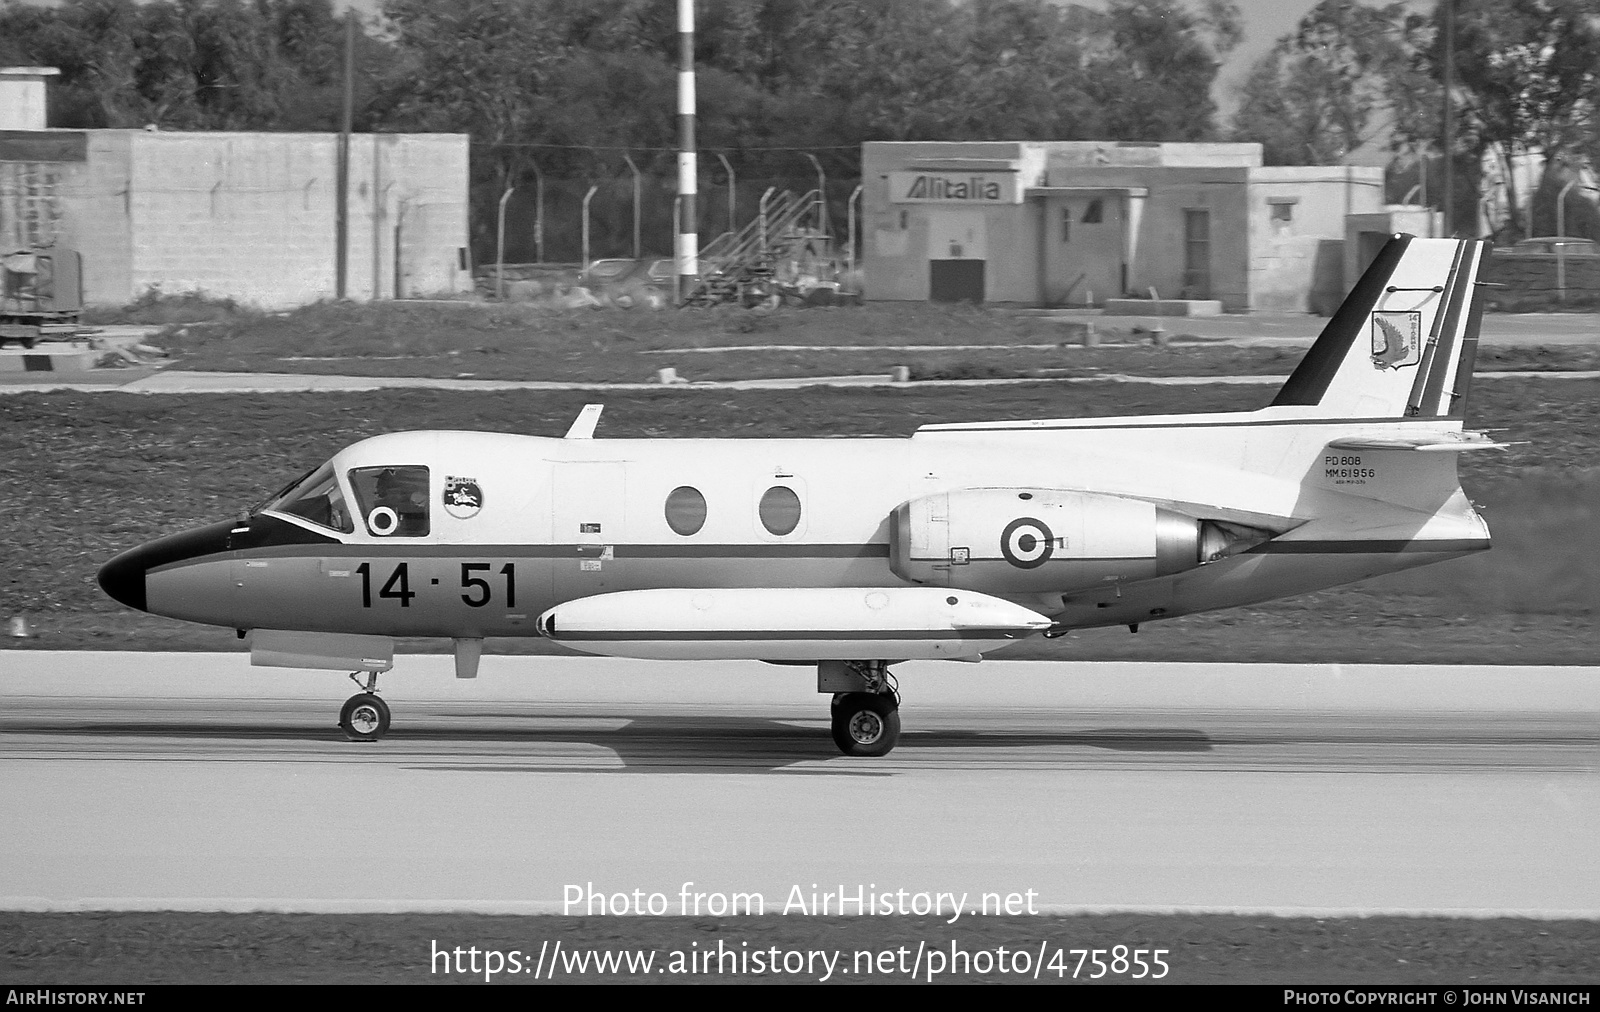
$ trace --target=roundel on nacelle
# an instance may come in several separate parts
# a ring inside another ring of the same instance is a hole
[[[1001,555],[1013,566],[1024,569],[1031,569],[1041,566],[1052,557],[1056,544],[1054,535],[1046,523],[1031,517],[1023,517],[1011,521],[1003,530],[1000,541]]]

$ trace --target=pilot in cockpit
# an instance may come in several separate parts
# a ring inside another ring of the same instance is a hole
[[[428,471],[426,467],[404,466],[378,468],[374,488],[374,500],[369,515],[381,509],[392,510],[396,518],[391,530],[381,530],[381,524],[374,532],[403,537],[427,536],[429,528],[428,503]]]

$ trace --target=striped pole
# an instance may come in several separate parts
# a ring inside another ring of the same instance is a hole
[[[678,0],[679,49],[678,98],[679,149],[678,160],[678,193],[680,213],[675,253],[678,282],[678,302],[685,302],[698,273],[697,196],[697,159],[695,135],[694,14],[693,0]]]

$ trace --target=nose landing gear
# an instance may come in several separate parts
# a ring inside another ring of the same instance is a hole
[[[361,672],[355,672],[348,677],[364,690],[347,700],[341,710],[339,724],[348,739],[355,741],[378,741],[390,727],[390,711],[386,703],[376,694],[377,672],[366,672],[367,680],[364,687],[360,679]]]

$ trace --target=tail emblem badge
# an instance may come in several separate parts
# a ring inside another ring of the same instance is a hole
[[[1382,311],[1373,313],[1371,335],[1371,358],[1375,367],[1381,369],[1389,368],[1394,369],[1418,364],[1421,356],[1421,313],[1414,311],[1393,312]]]

